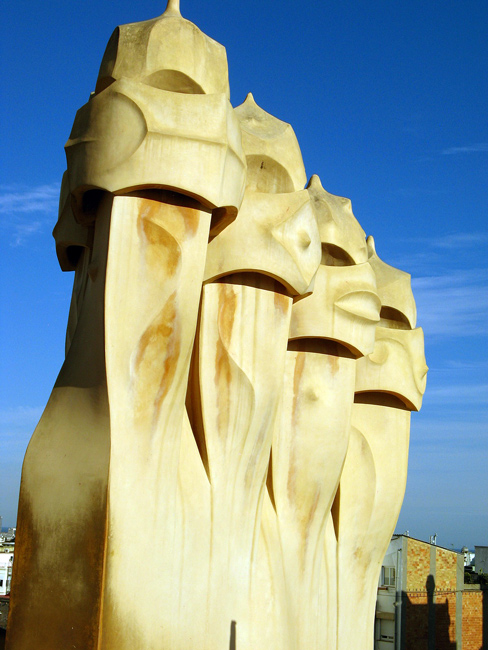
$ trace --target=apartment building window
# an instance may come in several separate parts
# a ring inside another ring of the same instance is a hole
[[[383,578],[382,582],[384,586],[388,586],[393,587],[395,586],[395,579],[396,575],[395,568],[393,567],[382,567],[383,574]]]

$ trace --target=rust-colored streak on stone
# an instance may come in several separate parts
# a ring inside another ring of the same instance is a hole
[[[176,290],[171,295],[158,315],[141,336],[134,361],[135,385],[135,399],[136,417],[143,420],[151,416],[153,422],[158,418],[162,403],[172,384],[178,363],[181,345],[181,325],[177,313]]]
[[[339,372],[340,368],[340,357],[339,357],[335,355],[329,355],[331,354],[327,355],[328,361],[328,368],[332,376],[334,376]]]
[[[181,329],[182,325],[178,316],[176,288],[159,312],[141,336],[134,356],[133,375],[135,418],[139,426],[148,421],[154,426],[159,416],[164,399],[172,385],[178,364],[181,347]],[[196,211],[191,208],[166,204],[147,199],[141,199],[142,204],[139,219],[139,230],[143,245],[146,266],[145,271],[153,284],[160,283],[162,292],[176,285],[181,265],[182,251],[177,239],[171,232],[194,231],[198,225]],[[164,227],[165,223],[171,231]],[[163,219],[163,223],[157,223]]]
[[[281,313],[281,314],[286,315],[288,311],[290,305],[291,299],[285,295],[278,293],[274,293],[274,303],[275,309]]]
[[[207,213],[209,223],[211,217],[210,210],[206,208],[197,201],[187,196],[170,191],[145,189],[132,192],[129,194],[140,199],[142,207],[141,214],[141,219],[148,219],[151,221],[157,221],[163,211],[160,209],[164,206],[165,222],[167,218],[175,224],[179,224],[181,231],[178,235],[178,239],[187,239],[192,237],[197,233],[200,221],[203,215]]]
[[[147,201],[150,205],[144,207],[141,212],[140,221],[145,238],[147,242],[146,255],[146,263],[151,273],[155,273],[160,277],[171,277],[176,274],[181,258],[181,251],[178,243],[174,237],[164,228],[152,220],[159,205],[152,202]]]
[[[219,331],[220,337],[226,347],[230,346],[230,340],[231,340],[237,304],[237,296],[233,288],[222,285],[222,288],[219,293]]]
[[[215,382],[217,389],[218,427],[218,432],[219,436],[225,436],[229,426],[230,389],[232,382],[231,360],[227,349],[231,339],[237,304],[237,297],[232,287],[227,287],[222,284],[219,293],[219,305],[218,328],[219,336],[216,347],[215,372]]]
[[[148,269],[156,271],[160,275],[164,274],[167,277],[172,277],[176,272],[181,256],[178,244],[171,234],[158,225],[149,221],[143,220],[143,229],[148,241],[149,245],[146,252],[146,257]]]
[[[193,237],[196,233],[198,229],[200,219],[200,215],[199,211],[192,208],[180,207],[178,209],[181,215],[184,222],[185,228],[185,233],[186,237]]]
[[[163,320],[166,324],[166,331],[168,331],[167,343],[164,358],[164,370],[155,404],[157,409],[160,409],[162,401],[167,394],[173,380],[178,363],[181,345],[181,324],[177,314],[176,297],[176,291],[172,293],[163,310]],[[169,323],[171,323],[171,330],[169,333]]]
[[[301,559],[302,571],[305,571],[305,558],[307,554],[307,548],[311,540],[316,540],[315,535],[314,537],[309,533],[312,526],[317,508],[320,499],[321,491],[320,485],[316,483],[316,487],[311,505],[307,509],[301,508],[298,514],[302,514],[302,533],[304,541],[304,552]]]
[[[224,438],[227,432],[229,424],[229,405],[231,373],[230,362],[227,351],[219,338],[216,347],[216,360],[215,383],[217,388],[216,392],[217,398],[218,420],[217,432],[220,437]]]
[[[309,536],[309,530],[314,518],[317,507],[319,502],[321,491],[320,484],[317,484],[311,506],[308,512],[306,523],[306,529],[305,536],[308,540]]]
[[[297,409],[299,406],[299,404],[301,393],[300,387],[306,360],[306,353],[297,353],[295,368],[294,372],[293,395],[292,417],[292,421],[294,428],[296,425],[297,415]]]
[[[292,429],[295,429],[298,416],[297,409],[299,409],[301,380],[302,379],[305,363],[305,353],[297,353],[294,373],[293,394],[293,398],[291,423]],[[294,448],[293,441],[294,437],[292,432],[291,440],[292,440],[291,444],[289,470],[287,485],[287,490],[289,501],[294,503],[296,490],[296,474]]]

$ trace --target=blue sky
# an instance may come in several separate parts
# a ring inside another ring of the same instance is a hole
[[[438,543],[449,548],[488,544],[488,350],[486,332],[488,316],[488,88],[487,3],[483,1],[443,2],[428,0],[322,3],[181,0],[182,14],[227,48],[232,103],[237,106],[251,90],[259,106],[293,125],[299,141],[308,175],[318,173],[327,191],[351,198],[354,212],[366,232],[375,236],[377,252],[382,259],[411,273],[430,371],[422,412],[412,415],[410,463],[406,498],[397,529],[423,539],[438,532]],[[22,456],[61,366],[72,278],[58,268],[51,232],[56,220],[59,185],[65,166],[64,148],[76,111],[93,91],[104,47],[115,25],[154,17],[164,10],[164,1],[108,2],[90,0],[42,3],[22,0],[4,5],[2,42],[3,84],[0,194],[1,276],[0,504],[4,525],[14,525]]]

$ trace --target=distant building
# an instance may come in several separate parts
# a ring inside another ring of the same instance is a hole
[[[475,546],[475,556],[474,560],[475,570],[477,573],[481,573],[488,574],[488,546]]]
[[[11,552],[0,552],[0,596],[4,596],[10,593],[10,589],[12,570],[13,558],[14,554]]]
[[[16,528],[8,528],[7,532],[0,533],[0,546],[4,546],[15,543]]]
[[[478,585],[464,585],[464,553],[460,553],[404,535],[394,535],[384,559],[379,583],[376,613],[374,650],[414,650],[435,648],[435,650],[479,650],[483,645],[483,592]]]
[[[463,547],[461,550],[464,556],[464,566],[467,567],[473,568],[474,564],[475,553],[474,551],[470,551],[467,547]]]

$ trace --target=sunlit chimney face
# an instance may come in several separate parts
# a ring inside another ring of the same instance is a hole
[[[341,266],[365,263],[368,259],[368,251],[364,232],[352,211],[352,205],[349,199],[331,194],[324,189],[318,176],[313,175],[307,188],[314,206],[317,216],[321,241],[324,253],[323,264]]]
[[[180,15],[178,0],[169,0],[167,10],[156,19],[119,26],[112,34],[102,60],[95,90],[87,103],[79,109],[66,148],[70,189],[76,219],[81,221],[86,218],[84,207],[86,193],[97,190],[115,193],[126,193],[149,189],[173,190],[195,199],[208,209],[219,209],[219,219],[227,224],[235,217],[242,201],[245,184],[245,161],[242,151],[240,126],[230,102],[226,49]]]
[[[299,145],[292,126],[271,115],[258,106],[250,93],[242,104],[234,109],[239,122],[242,135],[242,145],[246,156],[247,166],[247,176],[246,187],[251,191],[262,193],[282,194],[303,190],[307,179]]]
[[[381,319],[376,331],[374,351],[368,356],[358,361],[356,376],[356,393],[363,396],[358,399],[370,399],[374,404],[374,397],[365,398],[365,394],[388,394],[396,396],[408,410],[419,410],[426,385],[427,368],[424,351],[424,336],[421,328],[415,328],[416,314],[415,302],[411,288],[410,275],[383,262],[376,254],[373,237],[368,237],[368,246],[371,265],[376,274],[377,288],[381,301]]]
[[[367,242],[369,261],[375,273],[379,293],[382,305],[381,322],[386,326],[401,329],[413,329],[416,324],[416,307],[414,297],[411,288],[411,278],[410,274],[387,264],[380,259],[377,254],[373,237],[369,235]]]
[[[206,281],[241,272],[264,274],[276,280],[292,295],[301,295],[310,290],[310,285],[319,266],[321,257],[321,248],[317,221],[309,193],[302,189],[305,176],[301,154],[291,126],[264,112],[249,95],[244,104],[236,109],[243,136],[242,142],[247,164],[246,188],[243,202],[236,220],[209,243],[205,276]]]
[[[380,302],[376,292],[375,275],[369,264],[364,232],[352,213],[351,202],[347,199],[329,194],[322,187],[318,176],[313,176],[308,188],[317,218],[321,243],[321,263],[315,279],[313,294],[295,303],[292,312],[290,339],[309,338],[329,339],[341,343],[357,357],[367,354],[373,350],[376,325],[379,321]]]
[[[421,406],[426,384],[427,367],[424,353],[424,339],[422,329],[404,330],[386,328],[378,326],[374,351],[368,356],[358,360],[356,376],[356,393],[385,393],[395,395],[410,410],[419,410]]]
[[[242,271],[262,273],[278,280],[293,295],[302,294],[306,292],[319,266],[321,253],[319,237],[315,216],[307,192],[303,190],[287,194],[268,194],[246,191],[241,209],[236,220],[214,239],[210,243],[207,257],[206,280],[223,276]]]

